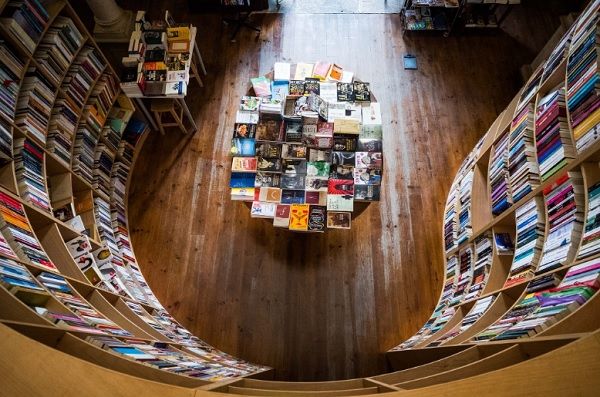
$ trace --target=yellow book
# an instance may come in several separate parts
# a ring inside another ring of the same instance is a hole
[[[334,120],[334,133],[345,134],[352,134],[359,135],[361,130],[359,120],[351,119],[343,119],[339,118]]]
[[[600,122],[600,108],[595,111],[586,119],[576,127],[573,130],[575,139],[577,140],[582,136],[588,131]]]
[[[173,27],[167,28],[167,40],[170,41],[189,41],[190,39],[190,29],[187,25],[183,27]]]
[[[290,208],[290,218],[289,229],[291,230],[306,231],[308,230],[309,204],[292,204]]]

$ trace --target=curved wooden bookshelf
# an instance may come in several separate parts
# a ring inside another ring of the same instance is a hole
[[[147,134],[141,123],[130,120],[135,110],[130,100],[119,94],[118,77],[67,1],[50,1],[41,33],[32,50],[11,33],[10,16],[1,5],[0,35],[7,46],[23,60],[14,98],[17,102],[28,74],[34,69],[51,83],[53,96],[45,109],[46,136],[42,139],[14,117],[36,109],[0,109],[0,122],[11,138],[10,150],[14,157],[14,139],[27,138],[40,147],[42,196],[47,196],[50,212],[22,196],[26,178],[19,174],[15,158],[0,161],[0,192],[6,201],[0,227],[0,366],[5,380],[0,395],[66,395],[77,389],[81,395],[100,395],[201,396],[217,393],[270,396],[343,396],[394,393],[399,395],[432,396],[448,392],[470,394],[483,389],[491,396],[508,395],[510,390],[527,390],[534,385],[537,393],[550,395],[587,394],[600,387],[600,294],[600,244],[595,248],[596,186],[600,181],[600,142],[588,139],[582,125],[594,129],[593,116],[577,107],[577,55],[584,38],[599,27],[590,25],[591,17],[599,14],[600,0],[594,0],[544,63],[495,121],[462,164],[453,183],[445,207],[442,233],[446,275],[438,304],[429,322],[413,337],[386,354],[392,372],[372,377],[331,382],[276,382],[268,380],[274,370],[237,359],[206,344],[183,328],[160,304],[145,281],[128,236],[127,203],[131,172]],[[53,77],[38,52],[46,36],[55,32],[54,21],[69,19],[83,40],[71,50],[70,65],[81,60],[88,47],[97,53],[103,64],[81,93],[80,106],[71,96],[69,67]],[[529,272],[514,281],[510,270],[526,248],[503,251],[495,237],[507,236],[514,242],[523,242],[524,205],[538,199],[540,241],[546,244],[532,257]],[[548,100],[557,101],[558,133],[543,124]],[[550,158],[545,145],[559,141],[565,150],[558,166],[548,167]],[[562,226],[569,223],[567,244],[549,244],[553,224]],[[474,339],[503,318],[510,318],[510,326],[487,340]],[[52,265],[23,253],[23,244],[35,244]],[[55,211],[70,206],[91,238],[83,239],[81,225]],[[65,105],[75,109],[70,127],[57,126]],[[9,234],[11,224],[30,227],[31,235]],[[546,257],[545,267],[539,268],[543,255],[558,255],[555,263]],[[528,309],[514,317],[515,307]],[[558,189],[565,185],[570,190],[564,194]],[[16,216],[8,210],[22,211]],[[571,179],[562,178],[569,171]]]

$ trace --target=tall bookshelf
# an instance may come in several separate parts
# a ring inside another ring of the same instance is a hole
[[[431,322],[439,320],[439,304],[430,319],[417,334],[388,353],[391,360],[399,360],[406,351],[427,348],[488,346],[500,342],[543,341],[549,336],[566,338],[568,334],[588,335],[599,330],[600,245],[598,241],[596,220],[600,175],[599,111],[597,57],[600,1],[592,1],[559,43],[546,61],[541,65],[464,161],[450,190],[443,229],[445,263],[455,264],[457,255],[462,258],[488,236],[493,246],[485,285],[479,295],[463,294],[459,302],[454,302],[455,311],[435,333],[428,332]],[[471,230],[467,239],[456,231],[462,203],[478,203],[469,205]],[[517,246],[508,250],[498,241],[498,237],[512,241]],[[460,189],[459,182],[469,175],[470,189]],[[443,291],[440,304],[449,306]]]
[[[245,377],[269,372],[270,368],[244,362],[216,349],[197,338],[177,322],[161,305],[148,286],[139,268],[129,237],[127,217],[127,197],[130,173],[147,132],[144,123],[132,117],[135,112],[134,104],[120,90],[117,75],[69,3],[61,0],[42,2],[27,0],[19,3],[0,2],[0,45],[3,55],[0,61],[0,76],[3,80],[0,102],[0,227],[0,324],[47,344],[49,336],[57,350],[100,366],[138,377],[185,387],[197,387],[225,379]]]

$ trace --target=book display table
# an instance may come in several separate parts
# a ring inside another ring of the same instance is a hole
[[[144,99],[167,98],[177,101],[183,110],[194,132],[197,128],[194,119],[185,100],[191,76],[195,79],[202,88],[203,84],[198,68],[203,74],[207,74],[200,52],[195,42],[197,28],[192,25],[174,23],[166,11],[165,21],[146,21],[144,17],[145,11],[139,11],[136,20],[136,28],[131,36],[128,56],[123,58],[122,62],[125,68],[122,78],[121,88],[126,95],[134,100],[155,131],[160,128],[144,103]]]
[[[380,106],[371,93],[369,83],[356,80],[352,73],[335,64],[319,62],[294,64],[276,63],[273,72],[265,76],[252,79],[252,95],[243,96],[236,116],[231,149],[232,161],[230,186],[232,200],[251,202],[251,217],[272,219],[274,226],[296,231],[323,232],[327,229],[350,229],[356,201],[368,203],[380,200],[383,165],[382,148],[382,130]]]

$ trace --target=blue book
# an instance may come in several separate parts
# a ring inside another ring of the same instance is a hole
[[[231,146],[231,155],[236,156],[255,156],[255,139],[249,138],[233,138]]]

